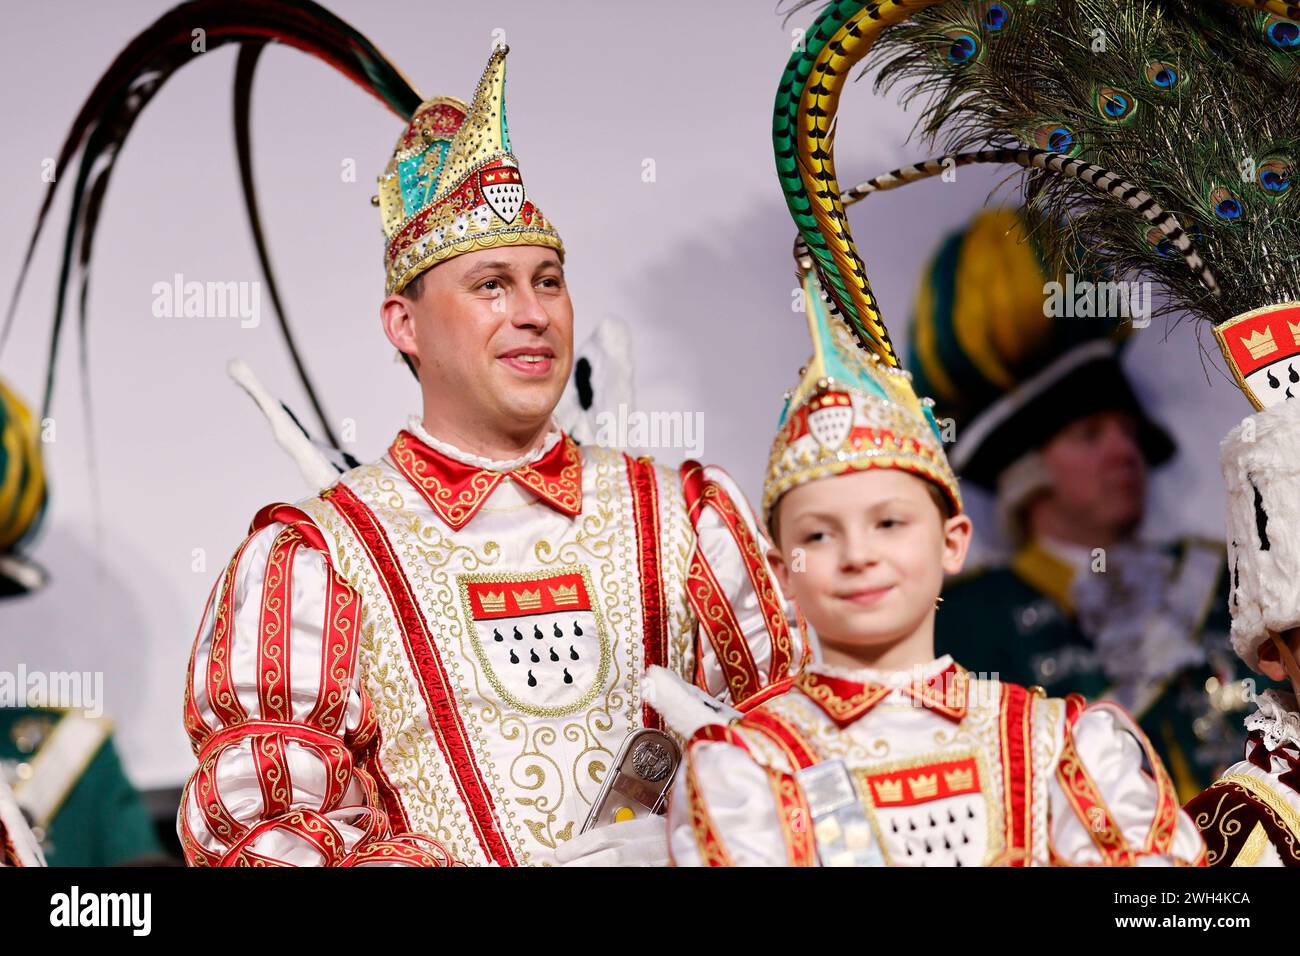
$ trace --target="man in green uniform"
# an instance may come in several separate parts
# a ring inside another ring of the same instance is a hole
[[[41,843],[47,863],[57,866],[108,866],[133,862],[164,862],[166,857],[140,797],[125,776],[111,738],[110,721],[80,711],[7,704],[33,702],[26,694],[16,699],[7,692],[0,704],[0,783],[6,784],[18,809],[30,824],[31,834]],[[40,526],[48,499],[37,418],[17,394],[0,382],[0,599],[13,599],[42,587],[46,574],[23,554]]]
[[[910,363],[919,393],[935,396],[938,417],[950,420],[950,459],[966,487],[977,486],[994,495],[997,520],[1015,550],[1007,564],[983,567],[950,581],[937,617],[936,645],[974,671],[997,672],[1003,680],[1043,687],[1051,697],[1080,693],[1090,700],[1109,697],[1127,708],[1158,749],[1185,801],[1214,779],[1241,751],[1248,675],[1229,647],[1228,578],[1223,544],[1207,541],[1150,542],[1137,537],[1145,513],[1148,470],[1171,459],[1176,447],[1164,429],[1146,415],[1118,362],[1122,328],[1105,284],[1053,283],[1019,213],[993,209],[944,242],[921,283],[910,339]]]
[[[166,862],[165,854],[140,796],[126,777],[113,744],[109,720],[76,710],[30,707],[0,707],[0,775],[31,824],[33,835],[40,841],[49,866],[101,866]]]

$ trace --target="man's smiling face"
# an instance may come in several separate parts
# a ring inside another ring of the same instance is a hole
[[[437,409],[438,417],[499,434],[521,434],[544,427],[559,400],[571,371],[573,310],[558,252],[540,245],[487,249],[459,255],[428,270],[400,296],[410,317],[397,323],[398,333],[385,315],[390,340],[415,360],[427,410]]]

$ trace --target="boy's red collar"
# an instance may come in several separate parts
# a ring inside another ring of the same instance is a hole
[[[795,685],[840,727],[846,727],[867,713],[895,689],[885,684],[872,681],[857,681],[849,678],[819,673],[807,668],[795,680]],[[970,678],[967,671],[954,662],[945,669],[897,688],[925,707],[955,722],[960,722],[966,716]]]

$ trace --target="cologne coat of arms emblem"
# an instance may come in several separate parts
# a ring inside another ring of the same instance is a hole
[[[542,716],[560,716],[576,712],[591,702],[608,677],[610,650],[604,619],[591,597],[593,590],[587,568],[576,565],[534,572],[458,575],[462,603],[474,653],[488,681],[504,703],[517,710]]]
[[[979,763],[974,755],[953,755],[930,762],[900,766],[895,769],[877,767],[860,772],[859,784],[871,804],[878,834],[894,865],[925,866],[982,866],[989,848],[991,816],[987,798],[982,789]]]

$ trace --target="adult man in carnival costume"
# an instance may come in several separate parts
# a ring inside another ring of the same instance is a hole
[[[653,816],[580,832],[616,753],[631,731],[661,724],[641,693],[644,668],[659,663],[738,708],[799,667],[804,648],[764,559],[766,539],[744,498],[724,472],[689,461],[677,471],[609,448],[580,446],[551,419],[573,362],[572,319],[559,234],[527,193],[505,121],[505,49],[494,49],[470,104],[448,96],[425,98],[365,38],[315,4],[297,0],[222,5],[201,0],[172,10],[122,54],[69,138],[69,156],[84,136],[88,152],[124,124],[112,107],[151,60],[173,69],[185,59],[174,38],[206,26],[208,43],[282,41],[324,58],[393,108],[407,123],[378,186],[385,235],[383,329],[419,378],[424,404],[380,460],[349,470],[316,497],[263,508],[209,595],[192,656],[183,716],[199,764],[185,789],[177,827],[191,865],[663,863],[667,857],[665,822]],[[247,125],[248,47],[241,53],[236,127]]]
[[[1240,714],[1248,705],[1241,681],[1248,676],[1228,648],[1228,573],[1223,545],[1192,538],[1168,544],[1137,537],[1146,508],[1148,470],[1168,460],[1175,448],[1167,433],[1142,407],[1119,362],[1130,301],[1107,290],[1128,288],[1102,282],[1078,286],[1082,315],[1075,315],[1076,295],[1067,277],[1049,275],[1021,210],[995,209],[981,212],[962,230],[946,238],[923,275],[909,332],[909,362],[919,392],[935,397],[936,414],[950,422],[955,439],[948,456],[962,480],[994,495],[999,523],[1015,550],[1009,561],[974,569],[949,582],[936,626],[936,645],[972,669],[1018,683],[1041,686],[1054,697],[1077,692],[1089,699],[1112,698],[1124,706],[1152,740],[1185,800],[1199,792],[1238,755],[1242,741]]]
[[[579,447],[549,421],[571,368],[572,328],[559,236],[527,195],[509,141],[504,112],[505,52],[494,52],[469,108],[445,97],[419,108],[379,185],[388,243],[384,326],[391,341],[415,362],[424,395],[424,419],[412,418],[381,461],[352,470],[317,499],[265,508],[219,582],[203,619],[187,690],[186,720],[199,760],[178,821],[189,862],[213,865],[260,859],[332,863],[404,857],[423,840],[393,835],[399,829],[434,839],[458,862],[510,865],[594,855],[594,862],[653,863],[665,860],[663,824],[659,817],[614,825],[628,835],[578,834],[610,760],[630,730],[658,722],[639,697],[640,674],[648,664],[662,664],[739,704],[789,672],[801,655],[779,592],[763,563],[762,534],[728,477],[689,461],[680,473],[609,449]]]

